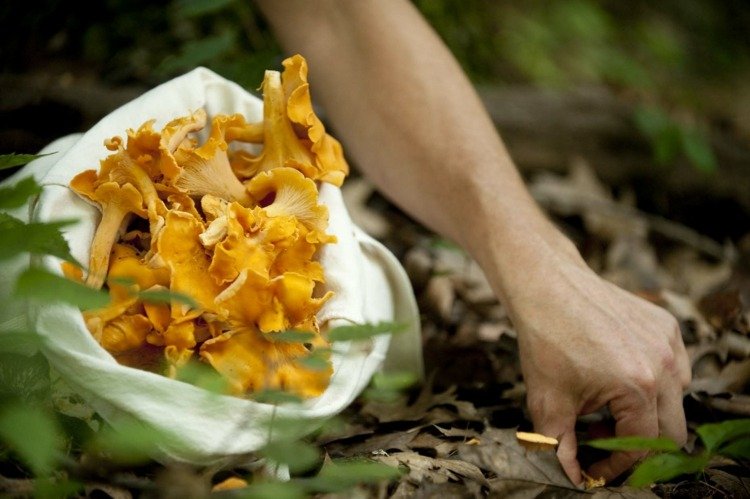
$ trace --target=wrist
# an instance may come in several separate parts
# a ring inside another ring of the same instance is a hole
[[[513,317],[517,301],[534,302],[535,290],[553,285],[564,268],[576,268],[590,270],[571,240],[554,225],[528,195],[528,200],[519,200],[511,206],[499,207],[495,201],[492,212],[479,213],[480,227],[472,230],[473,238],[463,243],[485,272],[495,292],[508,308]],[[501,213],[512,214],[500,219]]]

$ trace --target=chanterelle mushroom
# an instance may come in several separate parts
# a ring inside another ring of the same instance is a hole
[[[224,137],[226,128],[232,125],[244,123],[244,118],[238,115],[228,116],[221,115],[216,117],[212,120],[212,127],[210,136],[204,144],[192,150],[185,151],[185,156],[180,171],[172,177],[171,184],[180,190],[192,196],[198,196],[211,195],[243,204],[249,204],[249,197],[243,185],[235,175],[230,165],[227,151],[228,145]]]
[[[162,352],[170,377],[197,354],[230,381],[239,395],[249,390],[285,389],[306,397],[319,396],[330,380],[331,366],[319,371],[301,362],[314,350],[329,346],[319,330],[316,314],[333,293],[315,289],[324,279],[323,267],[314,259],[319,247],[336,239],[327,232],[328,208],[318,203],[318,180],[340,185],[348,169],[338,142],[328,135],[312,109],[305,60],[298,55],[284,61],[284,74],[269,70],[264,81],[264,121],[248,124],[241,115],[214,115],[206,141],[192,135],[206,127],[208,117],[203,109],[175,119],[156,132],[153,120],[127,131],[127,145],[117,135],[104,142],[111,154],[101,161],[100,171],[84,171],[73,179],[70,187],[102,210],[102,219],[93,238],[88,283],[99,288],[106,279],[111,300],[105,308],[84,312],[85,323],[99,343],[122,362],[144,353],[153,368],[154,352]],[[274,335],[289,328],[314,333],[309,344],[274,341]],[[143,291],[167,291],[192,297],[194,305],[176,295],[168,302],[148,301]],[[230,145],[234,141],[262,144],[261,154],[257,157],[235,145],[230,165]],[[67,268],[68,275],[79,276],[75,269]]]
[[[260,332],[250,326],[229,332],[205,342],[200,349],[200,355],[227,379],[236,393],[251,391],[282,389],[307,397],[319,396],[328,384],[332,369],[316,370],[307,367],[299,362],[310,353],[305,346],[298,343],[275,342],[265,338]]]
[[[92,241],[88,275],[86,279],[86,284],[97,289],[102,286],[106,278],[111,250],[119,234],[125,227],[131,214],[135,214],[143,218],[147,218],[147,212],[144,208],[142,195],[132,184],[127,183],[122,186],[115,182],[106,182],[95,188],[91,184],[81,185],[89,178],[80,176],[73,179],[71,186],[80,194],[84,195],[99,206],[102,212],[102,216]],[[78,178],[82,183],[75,182]]]
[[[287,113],[299,135],[307,138],[310,142],[310,149],[315,159],[314,165],[317,171],[311,178],[330,183],[337,186],[341,186],[349,170],[348,165],[344,157],[342,146],[338,141],[326,132],[323,124],[314,112],[307,78],[308,70],[306,61],[301,55],[297,54],[286,59],[282,63],[285,69],[281,75],[284,92],[287,98]]]

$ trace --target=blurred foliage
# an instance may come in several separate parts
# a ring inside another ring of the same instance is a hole
[[[674,441],[664,437],[650,438],[631,436],[590,440],[581,444],[610,451],[649,451],[657,453],[640,461],[628,479],[628,483],[636,487],[643,487],[653,483],[667,481],[683,475],[701,473],[707,468],[715,456],[722,456],[743,461],[750,459],[750,419],[737,419],[705,424],[697,426],[696,431],[702,443],[700,451],[690,454],[683,452]]]
[[[490,2],[486,1],[416,0],[416,4],[437,30],[471,77],[478,82],[530,83],[543,87],[564,88],[576,85],[606,85],[646,104],[636,111],[634,125],[651,144],[656,165],[667,166],[682,157],[699,170],[712,173],[718,166],[710,144],[705,115],[713,112],[704,96],[707,88],[745,79],[750,67],[750,32],[746,28],[750,19],[748,4],[740,0],[721,2],[701,0],[650,2],[639,0],[628,2],[596,0]]]
[[[58,0],[48,0],[31,10],[19,2],[4,2],[0,8],[0,18],[7,27],[0,53],[0,70],[7,72],[32,70],[35,66],[73,63],[71,69],[85,72],[92,71],[104,81],[117,84],[134,83],[153,85],[200,65],[204,65],[249,88],[259,87],[264,69],[277,65],[281,52],[252,2],[232,0],[211,1],[201,0],[176,0],[170,4],[156,3],[145,0],[105,0],[82,9],[72,9],[69,3]]]
[[[624,3],[610,0],[552,0],[491,2],[484,0],[416,0],[415,4],[436,29],[475,81],[530,82],[546,86],[561,86],[586,83],[607,83],[638,90],[672,92],[679,98],[681,92],[690,92],[690,84],[680,89],[670,88],[684,77],[706,81],[721,79],[746,69],[750,63],[750,33],[746,28],[750,19],[750,10],[742,0],[719,2],[708,0],[666,0],[662,2],[639,0]]]
[[[699,170],[712,172],[717,165],[709,144],[705,115],[716,111],[705,93],[711,86],[733,84],[750,72],[750,9],[744,0],[666,0],[662,2],[599,0],[551,0],[494,2],[487,0],[412,0],[460,61],[469,76],[477,83],[523,83],[556,88],[603,83],[636,99],[653,112],[635,115],[634,124],[651,143],[656,164],[666,165],[683,156]],[[0,51],[0,72],[28,71],[46,64],[94,74],[112,84],[137,83],[150,87],[202,64],[253,91],[260,85],[264,69],[278,66],[283,54],[254,3],[240,0],[174,0],[166,5],[142,0],[105,0],[84,9],[71,9],[68,3],[57,0],[45,0],[31,11],[20,2],[5,2],[0,9],[6,31]]]
[[[725,78],[747,69],[750,64],[750,10],[744,0],[680,0],[619,2],[612,0],[523,1],[453,0],[413,0],[447,44],[470,76],[477,82],[527,82],[554,87],[585,83],[605,83],[679,100],[691,100],[696,84]],[[276,65],[282,52],[252,0],[174,0],[167,5],[140,0],[106,0],[79,10],[60,0],[45,0],[32,11],[19,2],[4,2],[0,9],[6,31],[0,53],[1,71],[27,70],[51,60],[77,61],[109,81],[155,83],[198,65],[205,65],[252,88],[260,83],[263,69]]]

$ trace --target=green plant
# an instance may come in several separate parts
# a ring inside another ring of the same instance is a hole
[[[639,131],[649,140],[656,163],[662,166],[667,166],[671,164],[682,154],[696,169],[708,173],[714,172],[717,168],[717,161],[706,133],[698,127],[682,125],[674,120],[662,110],[656,107],[641,107],[635,110],[634,121]]]
[[[582,443],[595,448],[611,451],[644,451],[657,452],[639,463],[628,479],[629,484],[636,487],[642,487],[655,482],[663,482],[682,475],[699,473],[706,469],[714,456],[722,456],[738,460],[750,460],[750,419],[740,419],[702,425],[695,429],[703,445],[703,451],[693,455],[682,451],[675,442],[667,438],[623,437],[592,440]]]

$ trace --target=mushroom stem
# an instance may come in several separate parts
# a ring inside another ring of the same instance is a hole
[[[104,205],[101,220],[96,230],[91,247],[91,253],[89,261],[89,271],[85,283],[89,286],[96,289],[100,289],[105,281],[108,269],[111,250],[123,225],[128,222],[130,211],[118,204]]]

